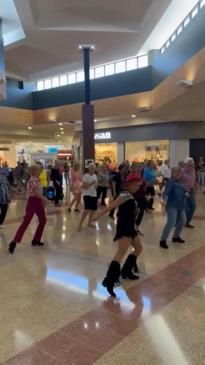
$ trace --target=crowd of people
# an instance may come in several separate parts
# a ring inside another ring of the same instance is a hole
[[[113,240],[118,242],[118,247],[102,284],[111,296],[115,296],[114,287],[119,282],[120,276],[124,279],[135,280],[139,278],[137,260],[143,248],[141,238],[144,234],[140,226],[145,213],[154,211],[154,206],[157,186],[161,204],[165,208],[167,219],[159,243],[160,248],[168,249],[168,238],[174,228],[172,241],[179,244],[186,243],[181,236],[184,227],[194,228],[191,222],[196,208],[195,191],[197,184],[197,175],[199,183],[204,182],[202,173],[205,164],[201,158],[197,167],[191,157],[188,157],[170,170],[169,161],[160,161],[156,163],[152,160],[141,163],[134,163],[124,162],[118,167],[110,168],[106,162],[97,165],[93,163],[89,164],[87,171],[84,175],[81,174],[79,162],[74,162],[72,168],[57,161],[54,167],[45,168],[39,161],[34,166],[28,167],[27,163],[18,163],[15,169],[10,171],[8,165],[0,167],[0,227],[2,229],[10,201],[10,191],[21,192],[24,186],[27,185],[27,203],[24,218],[9,246],[9,252],[13,254],[17,244],[21,242],[24,234],[34,215],[38,216],[39,224],[31,243],[34,246],[43,246],[42,236],[46,222],[46,203],[52,199],[56,207],[64,197],[63,190],[63,179],[73,197],[67,202],[69,214],[74,206],[74,213],[80,213],[78,230],[82,229],[84,222],[88,219],[88,227],[95,228],[95,221],[107,213],[110,219],[117,219],[116,234]],[[130,245],[134,250],[127,258],[122,268],[119,266]],[[81,205],[83,196],[84,207],[81,213]]]

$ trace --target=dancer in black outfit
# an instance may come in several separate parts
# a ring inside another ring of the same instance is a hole
[[[103,286],[106,287],[108,292],[111,296],[116,297],[116,295],[113,290],[114,286],[119,282],[120,272],[120,264],[130,245],[135,249],[127,258],[122,268],[121,273],[123,279],[127,279],[134,280],[139,279],[139,276],[133,274],[133,271],[138,272],[136,261],[142,250],[142,244],[137,232],[136,227],[137,205],[133,195],[139,188],[141,184],[141,180],[137,174],[131,174],[127,176],[126,184],[127,190],[122,192],[115,201],[114,201],[107,207],[100,212],[95,215],[94,220],[96,220],[109,211],[115,208],[119,208],[118,212],[117,229],[114,241],[118,241],[118,249],[109,267],[107,274],[102,283]]]

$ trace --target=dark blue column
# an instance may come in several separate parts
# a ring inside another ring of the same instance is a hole
[[[3,38],[2,33],[2,20],[0,17],[0,99],[2,100],[6,98],[6,85],[5,76],[6,78],[5,71],[4,52]]]
[[[84,63],[85,88],[85,98],[84,103],[82,107],[82,111],[83,131],[83,168],[85,168],[85,162],[89,160],[94,160],[95,158],[94,135],[94,107],[91,103],[91,98],[90,75],[90,49],[91,48],[87,47],[83,49]]]
[[[84,60],[84,67],[85,85],[85,103],[86,105],[90,105],[91,99],[90,82],[90,49],[88,48],[84,48],[83,52]]]

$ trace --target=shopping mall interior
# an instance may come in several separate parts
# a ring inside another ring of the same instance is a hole
[[[85,0],[0,0],[0,288],[1,292],[0,309],[0,365],[7,365],[185,365],[205,365],[205,242],[205,21],[205,0]]]

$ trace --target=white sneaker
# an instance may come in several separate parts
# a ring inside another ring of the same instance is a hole
[[[6,226],[2,225],[0,225],[0,229],[5,230],[6,228]]]

